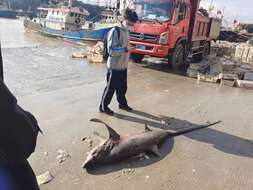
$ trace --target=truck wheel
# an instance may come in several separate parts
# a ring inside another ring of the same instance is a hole
[[[140,54],[131,53],[131,59],[136,63],[141,63],[144,57],[144,55]]]
[[[175,49],[172,55],[169,60],[170,64],[171,63],[173,67],[173,69],[178,70],[182,68],[183,68],[183,67],[185,64],[185,46],[182,44],[178,44]]]

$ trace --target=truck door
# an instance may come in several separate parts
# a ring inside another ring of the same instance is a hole
[[[182,37],[187,37],[189,27],[190,15],[190,6],[185,0],[181,0],[177,3],[174,16],[173,21],[174,19],[174,25],[173,30],[174,38],[178,39]]]

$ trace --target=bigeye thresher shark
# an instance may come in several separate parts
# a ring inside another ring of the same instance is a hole
[[[123,137],[118,134],[117,132],[104,122],[98,119],[92,119],[89,121],[101,123],[105,125],[109,133],[109,138],[102,141],[99,145],[95,147],[89,152],[86,160],[83,164],[82,168],[91,168],[100,165],[111,164],[122,160],[128,158],[139,155],[139,154],[147,152],[153,152],[156,156],[161,157],[161,154],[158,149],[158,146],[168,138],[174,137],[195,131],[209,127],[217,124],[221,122],[220,121],[210,124],[187,129],[176,132],[170,132],[163,130],[151,130],[146,123],[145,126],[145,131],[135,134]]]

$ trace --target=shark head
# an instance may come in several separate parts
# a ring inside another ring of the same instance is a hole
[[[94,166],[97,165],[105,163],[107,161],[106,157],[107,158],[115,144],[120,139],[120,135],[105,123],[102,121],[98,119],[92,119],[89,121],[103,123],[106,127],[108,129],[109,135],[109,139],[103,141],[97,146],[90,151],[82,167],[85,168],[89,168]]]
[[[104,162],[105,162],[106,158],[110,152],[114,145],[114,142],[110,139],[103,142],[91,150],[87,156],[87,157],[82,167],[85,168],[89,168],[96,165],[101,164]]]

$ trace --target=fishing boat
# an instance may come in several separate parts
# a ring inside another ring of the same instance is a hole
[[[0,2],[0,18],[4,18],[15,19],[17,18],[17,13],[13,10],[11,9],[9,4],[1,4]]]
[[[86,20],[86,17],[90,14],[86,9],[76,7],[68,6],[69,7],[53,8],[48,8],[42,7],[38,8],[39,14],[37,18],[25,18],[24,23],[25,28],[31,30],[36,31],[42,34],[55,37],[60,37],[68,39],[76,40],[95,41],[102,41],[107,33],[111,28],[109,27],[96,29],[94,23]]]

